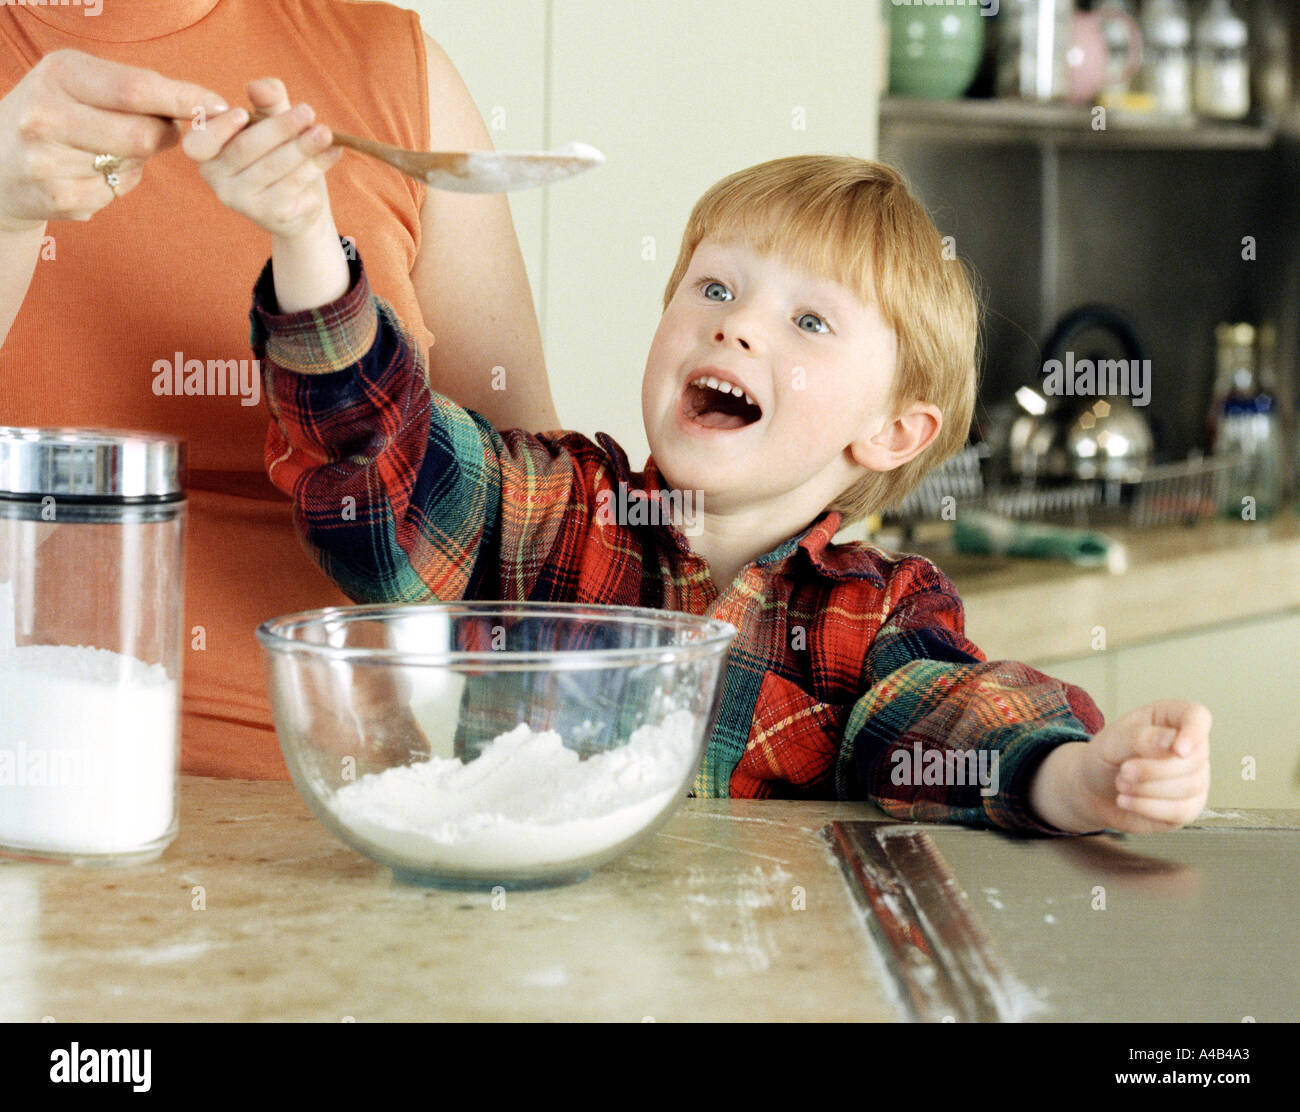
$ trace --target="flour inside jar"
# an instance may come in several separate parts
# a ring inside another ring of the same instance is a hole
[[[162,667],[108,650],[82,646],[32,645],[0,648],[0,843],[11,848],[67,854],[113,854],[147,845],[169,833],[174,818],[178,712],[177,686]]]

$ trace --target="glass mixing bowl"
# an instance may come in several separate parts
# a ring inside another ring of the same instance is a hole
[[[644,838],[667,819],[689,788],[713,729],[727,651],[736,629],[727,623],[670,612],[636,608],[536,603],[466,602],[339,607],[284,616],[263,624],[256,633],[264,648],[276,731],[295,786],[318,818],[344,843],[392,869],[400,881],[458,888],[531,887],[578,881]]]

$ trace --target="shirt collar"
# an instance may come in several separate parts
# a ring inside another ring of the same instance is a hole
[[[98,3],[83,0],[75,5],[24,5],[27,9],[24,14],[77,38],[108,42],[138,42],[161,38],[188,28],[208,16],[221,0],[102,0]]]
[[[872,547],[861,544],[833,544],[833,537],[840,527],[842,516],[838,511],[828,510],[823,513],[802,532],[786,540],[754,561],[757,566],[770,567],[792,559],[802,550],[811,566],[823,577],[837,581],[866,579],[882,589],[887,585],[879,567],[880,553]],[[642,476],[634,476],[649,494],[669,490],[652,457],[647,460]],[[691,548],[689,539],[673,525],[663,525],[661,530],[669,536],[679,551],[685,555],[696,555]]]

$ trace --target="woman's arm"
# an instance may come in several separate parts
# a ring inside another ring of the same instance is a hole
[[[22,304],[32,279],[47,225],[42,223],[33,228],[13,230],[0,225],[0,346],[4,342]]]
[[[560,427],[547,376],[537,317],[506,196],[465,194],[428,190],[422,210],[422,239],[411,277],[425,320],[436,339],[428,358],[431,385],[466,408],[482,413],[498,428],[520,428],[537,433]],[[493,143],[465,85],[444,51],[426,34],[430,112],[430,149],[492,149]]]

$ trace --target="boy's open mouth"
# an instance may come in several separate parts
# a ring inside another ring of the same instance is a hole
[[[753,399],[739,387],[722,381],[713,376],[700,376],[687,385],[683,399],[683,412],[687,419],[709,428],[724,429],[740,428],[757,422],[762,416],[761,409]]]

